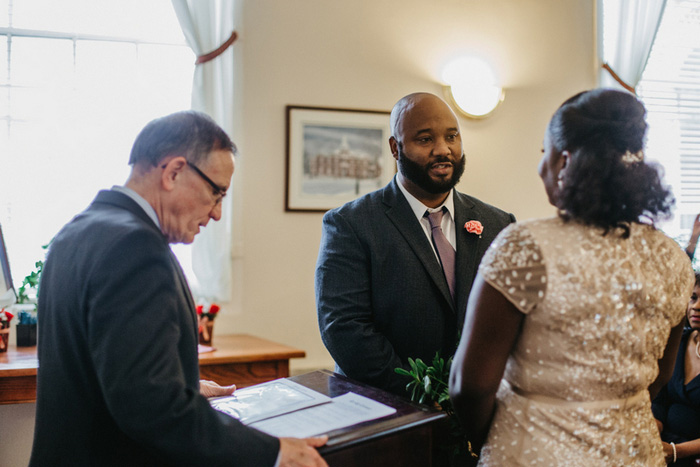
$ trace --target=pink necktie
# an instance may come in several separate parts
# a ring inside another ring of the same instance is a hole
[[[455,299],[455,290],[456,286],[455,273],[455,250],[443,233],[441,226],[441,222],[445,207],[443,210],[431,213],[426,212],[431,228],[432,238],[439,257],[442,264],[443,271],[447,281],[453,300]]]

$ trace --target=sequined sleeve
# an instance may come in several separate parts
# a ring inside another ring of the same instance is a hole
[[[541,252],[532,235],[522,224],[512,224],[499,234],[485,254],[479,267],[479,271],[486,281],[500,292],[522,312],[527,314],[543,300],[547,285],[546,271]]]

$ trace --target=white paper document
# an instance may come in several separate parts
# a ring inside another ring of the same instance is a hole
[[[247,425],[276,437],[294,437],[301,438],[318,435],[367,421],[384,417],[396,413],[395,409],[363,396],[350,392],[340,396],[333,398],[332,402],[304,409],[256,422]]]
[[[239,420],[244,424],[248,424],[271,417],[320,404],[330,403],[331,398],[292,381],[282,378],[253,386],[236,390],[233,395],[210,399],[210,405],[217,410]]]

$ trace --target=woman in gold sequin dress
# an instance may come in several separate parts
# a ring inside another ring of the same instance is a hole
[[[461,341],[454,360],[450,382],[450,397],[476,451],[481,447],[479,466],[665,466],[662,444],[650,407],[650,398],[669,380],[681,334],[686,301],[695,280],[688,258],[679,245],[654,228],[653,221],[669,215],[673,200],[654,167],[644,161],[642,149],[646,127],[644,107],[632,94],[599,88],[570,97],[554,114],[545,134],[543,156],[538,169],[550,201],[560,212],[556,217],[515,223],[501,232],[483,258],[470,298]]]

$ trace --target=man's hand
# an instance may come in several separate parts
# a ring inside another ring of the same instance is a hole
[[[326,435],[321,437],[300,439],[296,438],[280,438],[280,458],[279,467],[328,467],[327,463],[322,458],[315,448],[322,446],[327,442],[328,438]]]
[[[237,387],[235,385],[225,386],[223,387],[216,383],[212,381],[204,380],[200,380],[200,393],[205,397],[216,397],[232,395]]]

